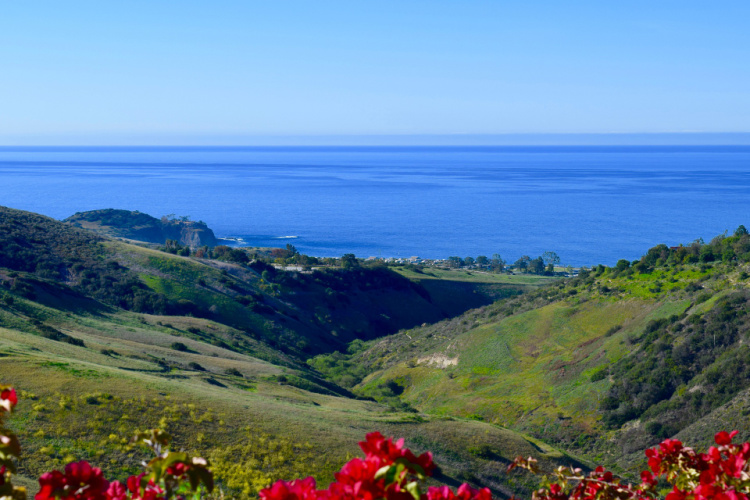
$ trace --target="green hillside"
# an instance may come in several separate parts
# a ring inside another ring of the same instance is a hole
[[[527,275],[516,275],[500,273],[494,273],[478,270],[456,269],[447,269],[435,267],[421,267],[410,265],[392,268],[397,272],[423,287],[429,294],[432,301],[450,316],[456,316],[470,309],[488,305],[498,300],[521,294],[552,283],[559,280],[559,277],[525,274]]]
[[[547,471],[559,464],[605,464],[627,474],[642,466],[643,450],[672,435],[705,446],[717,430],[737,428],[743,441],[750,438],[750,334],[750,235],[741,227],[736,234],[677,248],[653,247],[641,260],[581,270],[577,277],[566,279],[415,267],[367,266],[353,258],[308,271],[281,271],[260,253],[231,248],[177,255],[174,248],[153,248],[117,241],[35,214],[0,207],[0,367],[3,381],[20,390],[19,412],[10,423],[25,444],[20,469],[28,478],[76,459],[89,459],[113,478],[124,478],[144,459],[126,440],[137,429],[162,426],[175,435],[175,446],[211,458],[220,486],[231,495],[251,496],[275,479],[313,475],[324,483],[357,448],[356,443],[370,430],[403,437],[415,451],[432,450],[441,469],[438,480],[454,485],[464,481],[490,486],[498,496],[528,495],[537,479],[502,472],[516,455],[536,456]]]
[[[631,471],[642,464],[642,450],[666,437],[688,435],[695,444],[708,444],[718,428],[737,428],[750,437],[744,415],[750,413],[747,390],[750,386],[749,360],[750,284],[748,280],[750,239],[742,227],[735,236],[720,236],[710,243],[670,249],[663,245],[651,249],[639,262],[620,261],[615,268],[597,267],[563,283],[553,284],[519,297],[509,298],[449,320],[404,331],[351,350],[350,355],[323,355],[310,363],[356,393],[385,401],[395,399],[429,414],[473,418],[523,432],[587,458]],[[734,412],[723,411],[724,405],[733,405]],[[725,416],[717,425],[717,413]]]
[[[409,326],[440,320],[447,315],[422,287],[385,268],[327,269],[308,274],[279,272],[264,262],[190,258],[112,240],[35,214],[2,208],[0,212],[0,369],[2,380],[20,390],[19,411],[10,422],[25,447],[19,469],[27,479],[76,459],[86,459],[103,468],[108,476],[121,479],[133,472],[144,457],[127,443],[134,430],[160,426],[175,435],[175,447],[210,457],[220,485],[231,495],[252,495],[275,479],[313,475],[325,483],[349,456],[359,453],[356,444],[370,430],[404,437],[414,450],[432,450],[442,468],[440,480],[451,484],[466,481],[490,486],[501,497],[530,490],[536,480],[502,475],[509,461],[519,454],[537,456],[548,470],[559,463],[580,463],[563,453],[505,427],[458,417],[425,414],[402,405],[356,397],[347,389],[325,379],[304,361],[313,354],[329,352]]]

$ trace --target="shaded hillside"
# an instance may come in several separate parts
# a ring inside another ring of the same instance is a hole
[[[246,257],[244,263],[183,257],[107,239],[49,218],[3,207],[0,211],[0,267],[7,269],[4,280],[6,286],[33,299],[42,282],[52,282],[71,289],[74,293],[117,307],[141,313],[200,317],[220,322],[243,331],[245,339],[257,340],[293,357],[304,358],[310,354],[339,348],[355,338],[369,339],[395,332],[402,328],[443,319],[445,315],[422,288],[385,268],[323,269],[312,274],[279,271],[263,262],[250,262]],[[245,340],[237,340],[237,349],[247,348]]]
[[[750,290],[750,238],[741,227],[734,236],[721,236],[708,243],[670,249],[663,245],[652,248],[639,262],[621,261],[613,268],[600,266],[575,278],[432,325],[407,330],[360,347],[347,356],[320,356],[310,362],[333,380],[345,380],[354,392],[384,401],[395,399],[428,413],[478,418],[519,430],[595,460],[634,470],[643,460],[642,450],[666,437],[688,433],[697,445],[709,444],[716,429],[715,413],[720,412],[726,419],[720,428],[740,428],[749,439],[750,429],[742,421],[749,412]],[[726,404],[735,408],[734,414],[721,410]]]
[[[498,300],[518,295],[552,283],[560,279],[556,277],[529,275],[513,275],[487,272],[474,270],[446,269],[434,267],[422,267],[410,265],[393,268],[398,272],[426,290],[434,304],[438,305],[448,317],[456,316],[470,309],[477,308],[488,305]]]
[[[399,410],[398,406],[355,398],[350,391],[324,378],[301,360],[313,354],[445,316],[422,287],[385,268],[323,270],[310,274],[280,272],[263,263],[187,258],[104,238],[39,215],[0,208],[0,369],[3,381],[19,389],[19,412],[10,422],[25,446],[19,470],[29,478],[74,460],[85,459],[104,469],[107,476],[121,479],[134,472],[145,457],[127,444],[134,430],[162,426],[175,436],[175,446],[210,458],[219,483],[230,495],[247,498],[276,479],[313,475],[325,483],[349,456],[357,453],[356,442],[372,430],[403,437],[415,451],[432,450],[441,468],[440,480],[454,485],[463,481],[490,486],[500,498],[531,491],[536,479],[504,476],[503,469],[517,454],[536,456],[548,471],[559,463],[579,464],[574,458],[522,434],[487,423]]]
[[[165,312],[170,308],[167,299],[154,293],[129,270],[119,264],[107,249],[104,239],[91,232],[69,226],[47,217],[26,212],[0,207],[0,268],[32,274],[13,277],[9,284],[15,289],[32,293],[35,286],[32,277],[64,284],[91,298],[127,309],[146,312]]]
[[[204,246],[212,247],[217,245],[218,241],[213,232],[205,223],[180,219],[156,218],[142,212],[113,209],[103,209],[84,212],[79,212],[69,217],[63,221],[75,226],[93,231],[104,236],[129,239],[151,243],[165,244],[167,240],[174,240],[183,245],[193,248]]]

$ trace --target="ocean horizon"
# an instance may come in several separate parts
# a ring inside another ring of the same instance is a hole
[[[220,238],[230,238],[250,246],[281,246],[292,242],[301,252],[317,256],[408,257],[441,258],[499,254],[510,262],[525,254],[534,257],[548,250],[558,252],[564,265],[612,265],[620,258],[634,260],[655,244],[678,245],[712,237],[750,222],[750,146],[622,146],[216,146],[115,146],[0,147],[0,204],[62,219],[81,211],[108,208],[136,210],[158,217],[171,213],[205,221]]]

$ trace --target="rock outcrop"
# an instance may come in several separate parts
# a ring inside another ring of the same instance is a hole
[[[165,217],[158,219],[147,214],[135,211],[112,209],[103,209],[84,212],[79,212],[63,221],[78,227],[84,228],[109,237],[117,237],[152,243],[164,244],[168,239],[177,241],[181,244],[193,248],[204,246],[212,247],[217,245],[218,241],[213,232],[205,223],[187,220],[182,218],[172,219]]]

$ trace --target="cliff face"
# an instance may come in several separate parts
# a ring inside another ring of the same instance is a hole
[[[162,226],[162,229],[165,239],[173,239],[179,241],[181,244],[195,248],[202,246],[207,246],[212,247],[218,244],[217,240],[212,230],[208,228],[205,224],[191,221],[187,222],[174,221]]]
[[[90,230],[105,236],[123,238],[152,243],[164,244],[167,239],[175,240],[183,245],[195,248],[202,246],[214,247],[219,243],[213,232],[204,222],[159,219],[137,211],[132,211],[112,209],[97,210],[77,213],[63,221],[75,226]]]

